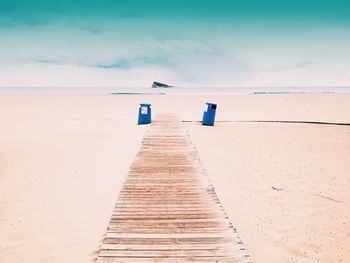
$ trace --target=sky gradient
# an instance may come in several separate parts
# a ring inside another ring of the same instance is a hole
[[[148,86],[155,80],[183,86],[350,86],[350,1],[340,0],[200,0],[179,0],[175,1],[157,0],[44,0],[0,0],[0,86]]]

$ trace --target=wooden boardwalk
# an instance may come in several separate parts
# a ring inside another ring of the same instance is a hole
[[[244,248],[236,231],[231,224],[215,193],[214,189],[209,180],[200,162],[196,149],[190,140],[187,131],[181,122],[176,116],[169,114],[162,114],[155,118],[143,140],[142,146],[130,170],[120,194],[109,224],[107,232],[96,263],[127,262],[237,262],[247,263],[251,261]]]

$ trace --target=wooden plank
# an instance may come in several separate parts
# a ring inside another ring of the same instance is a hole
[[[184,233],[201,233],[204,231],[207,233],[213,232],[214,233],[226,231],[230,228],[226,226],[222,227],[215,227],[211,226],[206,228],[204,227],[192,227],[194,228],[186,227],[172,227],[172,228],[168,226],[164,227],[146,227],[142,226],[138,227],[130,227],[128,228],[124,226],[119,226],[121,227],[109,227],[107,231],[107,233],[122,233],[143,234],[157,234],[164,233],[173,234],[181,232]]]
[[[164,258],[166,259],[158,258],[132,258],[130,259],[122,258],[100,257],[97,259],[97,263],[122,263],[126,262],[145,263],[152,263],[156,262],[161,263],[176,263],[180,262],[185,263],[194,263],[192,262],[209,263],[217,262],[224,263],[238,263],[243,262],[239,260],[231,257],[202,257],[182,258],[181,260],[176,258]],[[251,261],[247,261],[245,262],[249,262]]]
[[[174,245],[164,244],[162,245],[158,244],[146,245],[142,244],[136,245],[138,244],[103,244],[101,248],[101,249],[110,250],[131,250],[129,251],[136,250],[170,250],[174,249],[178,250],[183,249],[217,249],[222,248],[227,249],[231,248],[232,244],[172,244]]]
[[[244,263],[251,262],[237,233],[230,222],[200,161],[195,147],[191,142],[186,130],[177,117],[171,114],[163,114],[155,118],[144,138],[142,146],[131,167],[114,209],[102,246],[97,259],[97,263],[140,262],[234,262]]]
[[[242,245],[238,238],[239,237],[233,238],[217,238],[219,237],[211,238],[205,238],[207,239],[200,238],[196,238],[190,237],[192,238],[105,238],[104,241],[105,244],[133,244],[137,245],[144,244],[142,245],[149,244],[147,245],[155,244],[160,245],[164,244],[175,245],[181,244],[185,245],[190,244],[230,244],[234,247],[242,247]]]
[[[178,250],[146,250],[142,251],[134,250],[118,250],[120,251],[112,250],[100,250],[100,256],[117,257],[124,258],[122,257],[143,258],[148,258],[146,257],[155,258],[153,257],[162,258],[182,258],[198,256],[204,257],[227,256],[225,257],[234,256],[238,252],[230,248],[226,249],[211,249],[213,250],[205,249],[204,250],[198,249],[192,249],[194,250],[189,249],[185,250],[186,249]]]
[[[112,223],[109,224],[109,227],[119,227],[125,225],[125,227],[131,226],[136,227],[140,226],[147,227],[157,227],[155,226],[162,227],[170,227],[168,228],[177,227],[181,228],[184,227],[197,227],[199,228],[213,226],[213,227],[218,226],[232,226],[232,224],[226,220],[208,219],[207,220],[201,219],[196,219],[188,220],[190,219],[182,220],[176,219],[178,220],[157,220],[157,224],[155,225],[153,220],[133,221],[132,222],[120,220],[120,221]]]

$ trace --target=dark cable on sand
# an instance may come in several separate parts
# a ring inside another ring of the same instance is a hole
[[[271,120],[237,120],[235,121],[226,120],[222,121],[216,121],[214,122],[223,123],[289,123],[294,124],[292,123],[299,124],[308,124],[327,125],[335,125],[346,126],[350,126],[350,123],[342,123],[332,122],[312,121],[297,121],[279,120],[275,120],[277,121]],[[202,121],[197,121],[185,120],[181,121],[184,122],[200,122]]]

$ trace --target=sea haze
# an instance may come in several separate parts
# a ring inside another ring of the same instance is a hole
[[[258,95],[263,94],[272,94],[295,93],[350,93],[350,87],[181,87],[161,88],[139,87],[65,87],[0,87],[0,94],[122,94],[126,95],[133,94],[135,95],[140,94],[169,94],[167,95],[176,94],[254,94]]]

